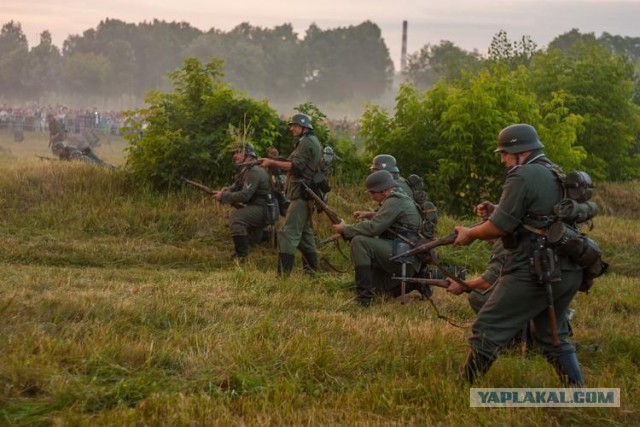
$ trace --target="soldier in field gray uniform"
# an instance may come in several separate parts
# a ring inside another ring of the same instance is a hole
[[[583,269],[566,256],[559,254],[555,270],[549,273],[558,279],[552,284],[554,308],[559,342],[556,346],[553,342],[550,322],[547,311],[547,294],[544,284],[540,283],[531,266],[531,258],[536,247],[543,239],[554,218],[553,208],[562,198],[562,190],[560,182],[549,167],[551,163],[542,152],[543,147],[534,128],[526,124],[516,124],[505,128],[499,133],[497,150],[501,155],[501,162],[508,168],[500,201],[488,220],[472,228],[461,226],[454,227],[458,234],[454,245],[468,245],[477,239],[486,240],[501,238],[507,253],[500,277],[488,300],[481,309],[472,328],[472,335],[469,339],[470,349],[464,364],[464,375],[469,382],[473,383],[477,377],[488,370],[496,358],[500,348],[506,346],[529,319],[533,320],[537,335],[536,340],[547,359],[554,366],[564,384],[583,387],[584,382],[573,344],[568,340],[569,332],[566,313],[582,281]]]
[[[401,267],[399,263],[390,262],[389,258],[393,255],[393,241],[400,235],[412,241],[417,240],[418,236],[417,232],[421,222],[420,214],[412,199],[402,191],[396,191],[397,183],[388,171],[381,170],[371,173],[366,180],[366,188],[373,200],[380,204],[379,208],[371,218],[356,224],[348,225],[343,221],[333,226],[335,231],[351,241],[351,260],[355,267],[356,289],[356,301],[363,306],[369,306],[373,301],[375,292],[386,292],[390,290],[389,286],[398,286],[398,283],[390,280],[393,275],[401,275]],[[420,264],[417,258],[408,268],[407,274],[411,276],[419,270]]]
[[[402,191],[413,199],[417,206],[422,211],[423,223],[426,227],[421,230],[423,237],[430,238],[435,238],[436,227],[438,218],[438,211],[434,204],[430,201],[426,192],[421,188],[412,188],[407,180],[400,175],[400,171],[395,157],[388,154],[379,154],[374,157],[371,164],[370,169],[373,172],[380,170],[385,170],[390,172],[396,182],[398,189]],[[358,219],[369,219],[376,213],[368,211],[356,211],[353,216]],[[411,178],[418,178],[414,174]]]
[[[223,188],[214,195],[215,199],[225,204],[233,205],[238,208],[232,212],[230,220],[230,230],[235,250],[234,257],[242,260],[248,256],[249,250],[249,242],[255,243],[266,226],[265,215],[265,206],[271,190],[267,171],[259,166],[243,166],[232,186]],[[236,164],[248,162],[257,158],[256,152],[251,144],[245,143],[235,148],[233,159]]]
[[[284,225],[278,234],[279,257],[278,266],[278,274],[287,274],[291,272],[294,264],[296,250],[300,249],[305,270],[310,272],[317,270],[318,264],[317,252],[311,218],[314,207],[314,201],[305,193],[300,181],[311,181],[316,173],[320,172],[322,149],[320,142],[314,133],[310,117],[305,114],[297,113],[290,119],[289,126],[293,136],[297,138],[293,151],[287,160],[280,160],[268,158],[261,159],[263,168],[275,167],[288,173],[286,185],[286,196],[291,201],[286,213]]]

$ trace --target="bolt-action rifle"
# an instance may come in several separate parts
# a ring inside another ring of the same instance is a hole
[[[262,164],[262,160],[260,159],[254,159],[256,160],[246,161],[248,162],[238,163],[234,165],[239,168],[242,167],[246,167],[260,165]]]
[[[300,181],[303,188],[307,193],[316,203],[319,211],[323,211],[327,216],[333,224],[339,224],[342,220],[335,211],[330,208],[325,201],[308,186],[304,181]]]
[[[219,191],[213,189],[205,185],[192,180],[188,179],[184,177],[180,177],[180,179],[184,182],[201,190],[205,192],[215,196]],[[242,203],[236,202],[231,205],[237,209],[241,208],[244,206]]]
[[[407,251],[403,253],[390,257],[389,261],[394,261],[401,258],[413,256],[421,253],[425,252],[429,253],[431,250],[441,246],[452,244],[455,240],[457,236],[457,232],[453,232],[453,233],[441,238],[429,241],[425,243],[418,245]]]
[[[393,256],[388,260],[394,261],[403,257],[416,255],[425,252],[429,253],[433,249],[442,246],[453,244],[457,237],[457,231],[455,231],[450,234],[439,239],[431,240],[425,243],[415,246],[411,249],[403,253]],[[469,229],[479,225],[485,221],[482,221],[469,226]]]
[[[186,178],[182,176],[182,177],[179,178],[184,182],[201,190],[205,192],[214,195],[219,192],[218,191],[214,190],[209,187],[205,185],[192,180]]]
[[[392,279],[397,280],[404,281],[410,283],[415,283],[429,286],[433,286],[440,287],[445,289],[450,287],[450,282],[444,279],[435,279],[416,277],[399,277],[393,276]],[[464,289],[467,293],[471,292],[471,288],[468,287]]]

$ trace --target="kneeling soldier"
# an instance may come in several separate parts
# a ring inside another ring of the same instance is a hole
[[[389,261],[393,251],[393,240],[398,239],[414,241],[418,238],[418,230],[422,221],[417,208],[410,197],[402,192],[396,190],[397,184],[392,175],[387,171],[382,170],[371,173],[366,180],[366,190],[374,201],[381,206],[370,219],[353,225],[347,225],[343,221],[333,225],[335,231],[351,241],[351,259],[355,267],[356,288],[357,292],[356,301],[363,306],[368,306],[373,302],[375,290],[385,292],[398,285],[397,281],[390,280],[392,276],[402,273],[400,264]],[[420,269],[419,260],[408,266],[409,270],[406,274],[411,275]]]
[[[261,236],[262,232],[267,225],[265,213],[266,203],[271,192],[268,174],[265,169],[257,165],[243,166],[233,184],[218,191],[214,196],[221,203],[234,205],[239,208],[230,215],[230,229],[235,249],[234,257],[244,260],[248,255],[249,236]],[[252,144],[246,143],[237,147],[234,152],[233,161],[237,164],[246,163],[258,158]]]

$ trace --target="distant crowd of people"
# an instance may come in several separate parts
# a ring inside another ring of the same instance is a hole
[[[88,130],[95,130],[105,134],[119,134],[119,130],[125,123],[125,117],[122,111],[99,111],[95,109],[75,109],[62,105],[42,105],[35,103],[31,103],[21,106],[4,104],[0,104],[0,130],[18,131],[49,132],[48,126],[47,115],[51,114],[63,123],[67,133],[80,134]]]

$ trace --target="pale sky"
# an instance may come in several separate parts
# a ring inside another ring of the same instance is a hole
[[[80,34],[90,28],[95,28],[104,18],[115,18],[132,24],[155,19],[187,22],[203,31],[213,28],[226,31],[245,21],[252,25],[270,28],[289,22],[302,39],[311,22],[324,29],[357,25],[368,19],[380,27],[392,59],[398,69],[400,60],[402,21],[408,20],[408,53],[416,52],[426,44],[437,44],[442,40],[449,40],[465,50],[476,50],[485,55],[494,34],[504,29],[512,41],[527,35],[540,47],[544,47],[557,36],[576,28],[583,33],[594,33],[598,36],[605,32],[615,35],[640,37],[640,0],[364,0],[238,0],[222,1],[183,0],[177,1],[155,0],[0,0],[0,25],[12,20],[20,22],[31,46],[38,44],[40,32],[50,30],[55,45],[61,47],[64,40],[71,34]]]

